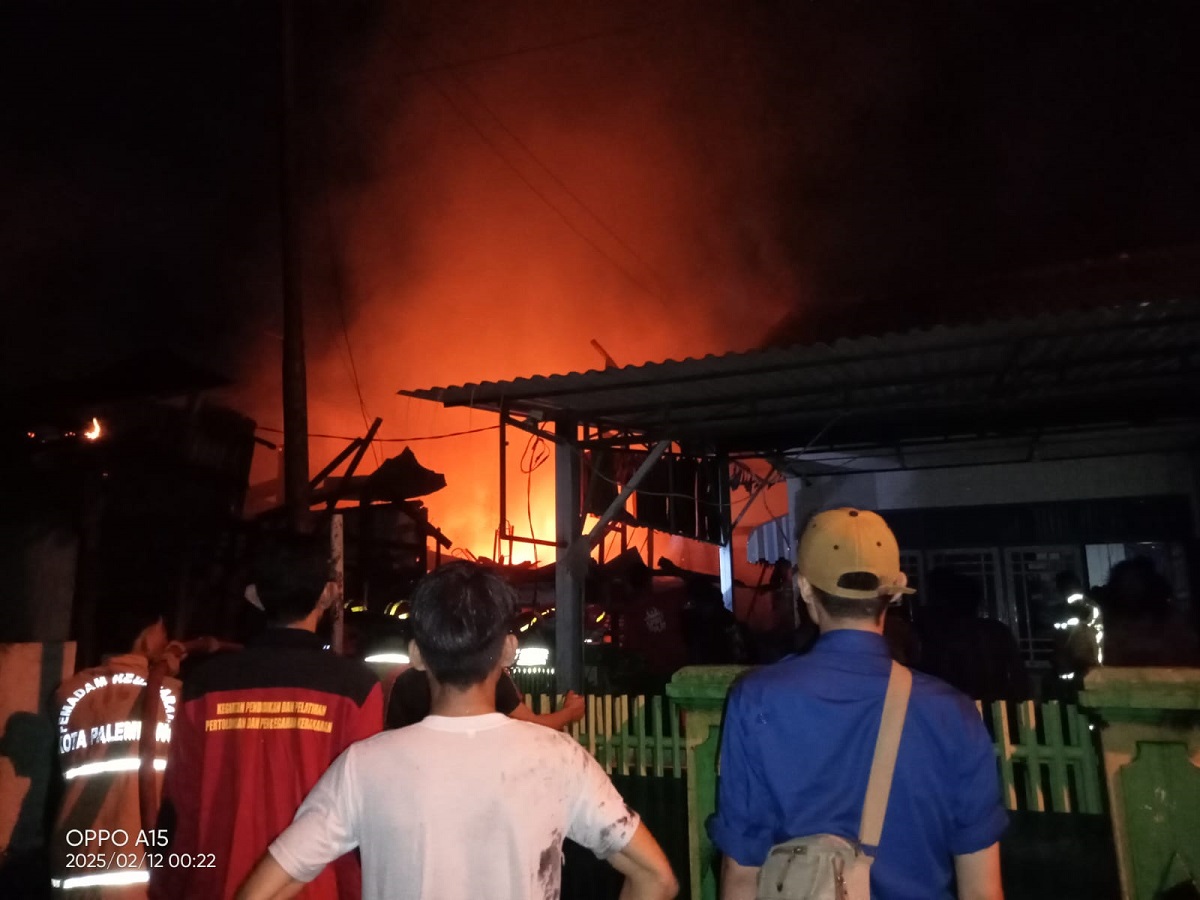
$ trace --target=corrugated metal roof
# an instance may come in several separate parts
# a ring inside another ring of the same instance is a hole
[[[1200,304],[1194,300],[1170,300],[848,339],[839,341],[584,372],[400,392],[452,406],[497,410],[543,419],[572,418],[582,423],[679,441],[702,451],[784,449],[811,441],[819,446],[958,433],[1002,433],[1006,430],[1081,422],[1121,421],[1139,417],[1196,417],[1200,399]]]
[[[747,562],[754,564],[766,563],[774,564],[779,561],[793,559],[792,543],[795,532],[795,523],[792,513],[790,512],[761,524],[751,531],[747,541]]]

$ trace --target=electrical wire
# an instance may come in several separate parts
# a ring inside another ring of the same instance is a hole
[[[400,72],[397,77],[408,77],[461,68],[518,57],[560,48],[634,33],[664,24],[666,20],[656,20],[612,29],[513,49],[476,57],[444,62]]]
[[[532,519],[531,504],[532,483],[533,473],[539,469],[550,457],[550,453],[544,449],[545,440],[541,435],[530,435],[519,462],[519,468],[526,476],[527,483],[526,487],[527,517],[531,538],[536,541],[536,534]],[[535,565],[540,561],[537,543],[532,543]]]
[[[650,497],[673,498],[693,503],[697,500],[695,496],[674,492],[664,492],[647,490],[640,487],[636,489],[635,493]],[[610,477],[603,472],[594,467],[591,472],[602,479],[619,488],[623,487],[622,483]]]
[[[635,286],[667,308],[667,299],[645,282],[574,223],[564,209],[536,185],[502,149],[470,116],[445,88],[427,74],[425,79],[450,107],[476,134],[480,139],[513,173],[520,181],[552,211],[556,214],[566,227],[625,276]]]
[[[342,290],[342,280],[338,254],[335,250],[332,209],[328,193],[326,193],[325,203],[327,240],[330,254],[330,264],[333,270],[335,304],[338,310],[342,335],[350,368],[353,385],[359,401],[359,405],[365,427],[370,430],[370,418],[368,414],[350,339],[344,298]],[[376,440],[372,440],[371,448],[378,467],[383,463]]]
[[[423,72],[421,77],[441,96],[444,101],[497,157],[506,165],[519,180],[552,211],[556,214],[571,231],[624,275],[633,284],[668,309],[667,300],[653,287],[647,284],[619,260],[577,226],[563,208],[538,187],[434,77],[432,72]],[[396,47],[398,51],[404,50],[402,44],[388,28],[384,26],[383,33]]]
[[[375,443],[406,443],[435,440],[456,437],[500,429],[498,424],[442,434],[408,437],[382,438],[374,438]],[[308,433],[308,438],[320,438],[347,441],[357,440],[361,438],[355,436],[339,435],[323,433]],[[257,430],[278,434],[284,434],[282,429],[258,424]]]
[[[476,92],[459,77],[450,75],[462,91],[466,93],[553,183],[617,244],[623,249],[659,283],[665,281],[651,264],[647,261],[558,176],[541,158],[537,156],[526,142],[520,138]]]

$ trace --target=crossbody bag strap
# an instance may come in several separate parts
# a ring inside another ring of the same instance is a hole
[[[879,845],[901,737],[905,721],[912,682],[912,674],[910,670],[892,661],[879,734],[876,742],[859,831],[859,842],[864,845],[874,847]]]

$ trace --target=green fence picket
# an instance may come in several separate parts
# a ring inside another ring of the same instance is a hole
[[[1051,790],[1051,807],[1054,812],[1070,812],[1069,769],[1069,748],[1064,745],[1063,724],[1059,702],[1047,702],[1041,706],[1041,717],[1044,731]]]
[[[1010,810],[1018,809],[1013,761],[1013,745],[1011,739],[1006,704],[1002,702],[992,703],[991,709],[994,732],[994,740],[999,761],[1001,784],[1006,808]]]
[[[651,706],[653,741],[653,764],[655,777],[664,777],[664,761],[665,743],[663,723],[663,697],[654,695],[651,699]]]
[[[1078,708],[1072,706],[1067,708],[1068,737],[1071,746],[1079,748],[1079,759],[1076,769],[1076,781],[1079,798],[1079,812],[1098,814],[1106,813],[1106,809],[1101,789],[1100,770],[1100,762],[1093,741],[1093,734],[1090,723],[1087,718]]]
[[[671,737],[671,756],[675,779],[682,778],[684,773],[684,744],[680,729],[680,717],[679,710],[674,701],[668,701],[668,714],[670,719]]]
[[[1019,746],[1017,749],[1024,764],[1025,777],[1025,792],[1028,809],[1044,812],[1046,808],[1042,779],[1041,754],[1036,731],[1035,705],[1033,701],[1023,701],[1017,705]]]

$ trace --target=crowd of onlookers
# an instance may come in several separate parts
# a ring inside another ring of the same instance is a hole
[[[113,655],[59,688],[58,745],[63,787],[53,835],[50,883],[66,897],[247,898],[556,898],[565,838],[589,848],[627,877],[623,898],[673,897],[677,882],[658,844],[588,753],[562,729],[583,716],[583,698],[568,692],[557,711],[533,714],[509,674],[517,653],[517,595],[494,567],[460,561],[440,568],[420,582],[409,603],[411,665],[384,683],[361,661],[329,652],[324,632],[332,611],[324,548],[312,539],[282,536],[259,549],[251,593],[266,625],[243,646],[171,641],[158,610],[134,603],[113,611],[107,629]],[[791,585],[800,603],[784,641],[758,641],[732,615],[707,579],[686,578],[677,621],[628,595],[614,604],[616,618],[646,623],[645,647],[669,625],[684,642],[683,662],[777,661],[740,680],[731,694],[723,728],[718,811],[708,830],[724,857],[723,898],[751,898],[780,853],[832,853],[853,869],[863,849],[875,863],[870,881],[878,897],[1000,898],[998,842],[1005,826],[992,747],[972,700],[1027,698],[1034,688],[1009,627],[983,616],[980,583],[948,569],[927,573],[916,623],[906,614],[911,597],[894,538],[880,516],[842,508],[817,515],[802,534]],[[1090,626],[1102,618],[1105,664],[1197,663],[1195,631],[1177,620],[1166,581],[1144,560],[1116,565],[1106,586],[1084,592],[1066,572],[1058,583],[1064,610],[1095,609]],[[1055,650],[1060,665],[1081,671],[1102,661],[1064,636]]]

